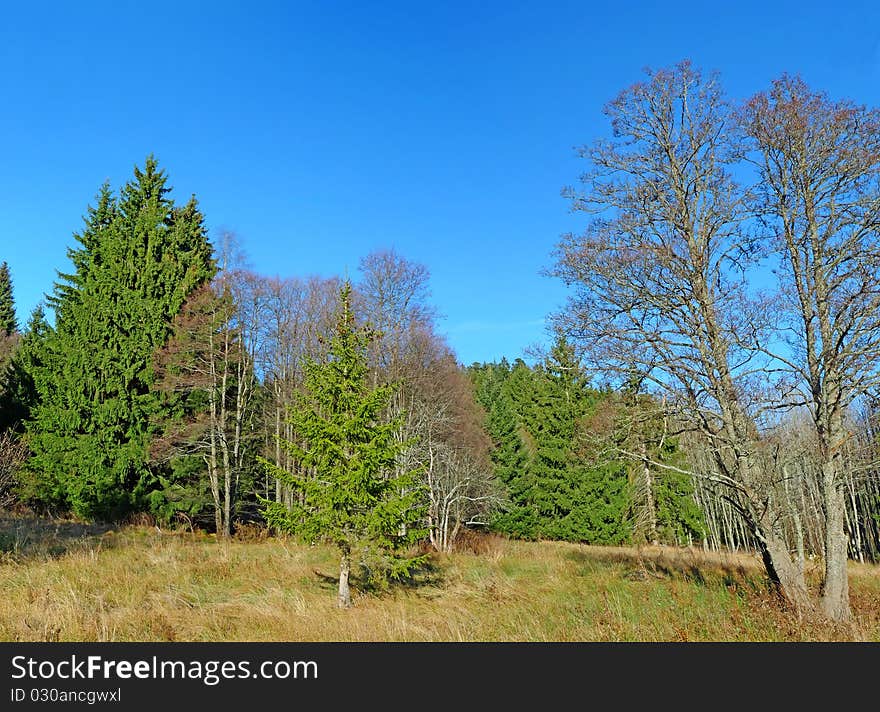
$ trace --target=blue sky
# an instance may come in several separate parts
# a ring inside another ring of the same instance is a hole
[[[169,173],[178,200],[197,194],[211,230],[226,228],[238,233],[256,271],[274,275],[353,274],[361,256],[387,246],[429,267],[434,304],[444,316],[439,325],[463,363],[521,356],[525,347],[545,341],[544,318],[565,301],[563,285],[541,274],[561,233],[582,229],[585,217],[571,214],[559,191],[584,170],[573,149],[608,133],[601,106],[641,76],[642,67],[667,66],[687,57],[704,70],[719,70],[731,97],[747,97],[784,71],[801,74],[812,86],[867,104],[880,105],[880,10],[871,2],[679,2],[580,3],[254,2],[242,3],[85,2],[4,3],[0,37],[0,259],[10,263],[21,322],[51,286],[57,270],[67,267],[66,250],[101,182],[120,185],[151,151]]]

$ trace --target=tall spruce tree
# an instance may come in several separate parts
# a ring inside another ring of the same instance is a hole
[[[536,539],[539,533],[537,509],[534,502],[534,476],[529,467],[529,455],[521,433],[521,426],[509,394],[502,387],[488,408],[487,425],[495,446],[491,454],[496,476],[506,486],[509,500],[494,519],[492,528],[519,538]]]
[[[8,263],[4,262],[0,266],[0,337],[14,335],[18,330],[12,284]]]
[[[584,420],[604,395],[591,388],[571,345],[559,338],[544,362],[532,367],[518,358],[512,368],[505,362],[471,367],[477,398],[486,411],[486,426],[495,447],[492,453],[496,476],[506,487],[507,503],[491,524],[495,530],[520,538],[544,538],[607,544],[624,542],[631,536],[631,526],[627,516],[629,493],[624,462],[599,462],[584,444]]]
[[[529,467],[531,455],[523,438],[525,432],[512,393],[514,381],[520,385],[519,391],[531,390],[531,370],[520,360],[515,367],[518,378],[511,379],[512,371],[507,359],[502,359],[500,363],[473,365],[470,370],[475,389],[475,397],[486,412],[485,427],[493,445],[490,456],[494,467],[494,473],[506,489],[506,500],[492,520],[492,529],[521,539],[536,539],[539,534],[538,513],[533,501],[535,491],[533,474]],[[523,383],[529,384],[528,390],[522,388]]]
[[[531,464],[535,479],[535,499],[539,513],[541,535],[547,538],[602,544],[618,544],[629,540],[630,528],[626,515],[629,504],[627,473],[622,463],[596,463],[582,444],[583,419],[593,410],[599,394],[591,388],[572,346],[563,338],[558,338],[545,362],[536,370],[538,376],[532,429],[537,444],[535,456]]]
[[[194,197],[179,208],[168,195],[167,176],[151,155],[115,198],[107,184],[100,189],[95,208],[89,208],[83,231],[74,237],[80,246],[68,252],[74,271],[61,275],[50,301],[56,316],[55,329],[48,335],[43,364],[34,378],[39,399],[26,430],[33,455],[28,464],[30,490],[35,498],[70,509],[86,518],[113,518],[141,505],[156,479],[148,465],[149,417],[164,406],[154,387],[153,354],[169,338],[171,321],[191,292],[212,277],[215,271],[203,218]]]
[[[288,414],[297,440],[282,442],[297,466],[291,472],[264,460],[267,471],[300,494],[290,506],[265,499],[264,513],[268,524],[312,542],[325,541],[336,546],[340,554],[338,605],[345,608],[351,605],[349,581],[352,563],[361,563],[370,573],[395,578],[408,575],[423,557],[408,555],[406,549],[425,535],[426,496],[416,471],[396,471],[395,462],[409,443],[399,437],[403,422],[400,417],[388,422],[384,417],[395,388],[385,385],[370,387],[366,355],[370,336],[356,325],[351,303],[351,284],[345,283],[340,292],[339,307],[326,361],[307,363],[303,393]]]

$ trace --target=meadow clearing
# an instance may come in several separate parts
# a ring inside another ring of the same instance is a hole
[[[354,608],[337,610],[335,596],[337,562],[333,549],[265,535],[264,530],[244,530],[230,542],[197,532],[166,531],[144,523],[113,528],[11,515],[0,517],[0,591],[0,639],[7,641],[824,641],[880,641],[880,567],[850,563],[853,623],[842,626],[796,618],[769,592],[757,557],[741,553],[715,553],[668,547],[600,547],[554,542],[522,542],[494,536],[471,536],[452,554],[431,556],[430,565],[415,581],[383,591],[354,590]],[[810,577],[818,582],[818,569]]]

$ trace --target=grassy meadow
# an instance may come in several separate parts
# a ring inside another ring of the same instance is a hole
[[[355,591],[355,608],[340,611],[335,607],[336,559],[332,548],[302,546],[290,540],[246,532],[228,543],[200,533],[167,531],[145,525],[130,525],[119,529],[9,515],[0,516],[0,640],[11,641],[784,641],[880,640],[880,567],[850,564],[854,623],[840,628],[792,618],[767,591],[758,558],[740,554],[710,554],[692,549],[599,547],[549,542],[517,542],[495,537],[472,537],[453,554],[432,556],[430,568],[411,584],[380,592]]]

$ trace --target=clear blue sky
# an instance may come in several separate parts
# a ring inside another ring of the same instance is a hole
[[[462,362],[520,356],[525,346],[545,340],[543,319],[564,301],[563,285],[540,275],[560,234],[584,225],[558,193],[584,169],[573,148],[608,133],[601,106],[639,77],[643,66],[666,66],[686,57],[705,70],[719,70],[732,97],[747,97],[783,71],[799,73],[813,86],[869,104],[880,105],[880,11],[873,2],[472,2],[121,2],[83,2],[4,2],[0,38],[0,259],[10,263],[21,322],[50,288],[87,206],[105,178],[118,187],[152,151],[169,173],[178,200],[196,193],[212,231],[224,227],[239,233],[254,268],[270,275],[353,274],[360,256],[386,246],[430,267],[434,305],[446,316],[439,325]]]

